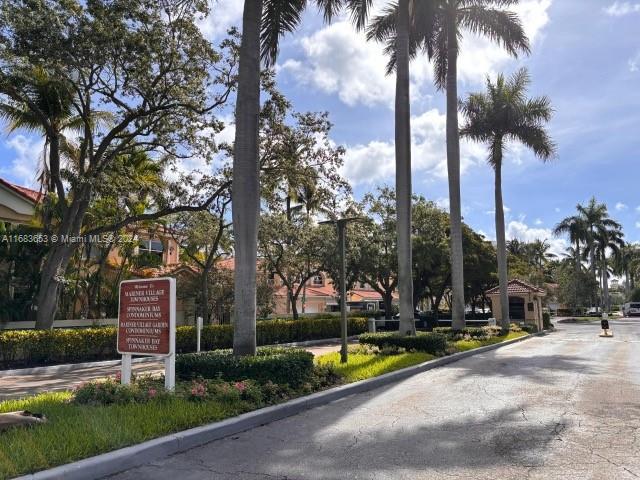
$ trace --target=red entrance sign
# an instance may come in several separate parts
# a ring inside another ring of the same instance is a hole
[[[117,344],[119,353],[124,354],[151,355],[167,355],[172,353],[172,330],[175,326],[175,316],[173,312],[175,308],[175,280],[167,278],[161,279],[123,281],[120,286],[120,295]]]

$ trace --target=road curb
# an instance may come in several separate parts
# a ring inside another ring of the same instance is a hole
[[[0,370],[0,378],[8,376],[18,376],[40,374],[50,374],[63,373],[86,368],[116,366],[121,365],[121,359],[116,360],[111,360],[95,362],[89,362],[36,367],[7,370]],[[324,339],[278,344],[267,345],[270,347],[309,347],[326,344],[335,344],[340,343],[341,338],[332,338],[328,339]],[[136,358],[132,360],[133,364],[160,362],[163,360],[152,357]],[[350,336],[347,341],[353,341],[357,339],[357,336]]]
[[[291,400],[285,403],[264,408],[215,423],[187,430],[61,466],[16,478],[15,480],[95,480],[143,465],[159,458],[179,453],[259,426],[264,425],[355,394],[369,391],[460,360],[472,356],[512,345],[534,337],[545,335],[550,332],[544,331],[503,342],[439,358],[417,365],[385,374],[377,377],[356,382]]]

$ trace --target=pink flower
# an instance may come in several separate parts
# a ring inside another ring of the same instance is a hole
[[[153,398],[156,397],[157,393],[157,390],[153,388],[150,388],[148,391],[148,396],[149,398]]]
[[[240,392],[244,392],[246,388],[246,384],[243,382],[236,382],[235,384],[235,388]]]
[[[194,396],[199,397],[204,397],[206,393],[206,388],[204,384],[196,383],[194,385],[191,390],[191,394]]]
[[[122,376],[121,372],[117,372],[115,375],[115,379],[117,382],[121,382]]]

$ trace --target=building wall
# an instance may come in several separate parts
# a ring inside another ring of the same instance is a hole
[[[542,320],[542,300],[538,295],[528,294],[524,294],[520,295],[510,295],[511,298],[522,298],[524,301],[524,306],[525,316],[524,321],[529,324],[533,324],[537,326],[539,330],[542,330],[543,323]],[[490,297],[492,304],[492,312],[498,323],[500,323],[502,319],[501,303],[499,295],[491,295]],[[533,310],[529,311],[528,304],[533,302]]]

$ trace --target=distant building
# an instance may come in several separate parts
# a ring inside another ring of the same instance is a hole
[[[542,299],[546,296],[545,290],[539,288],[517,279],[513,279],[508,282],[507,290],[509,301],[509,310],[510,320],[517,323],[528,323],[536,325],[540,331],[543,327],[543,321],[542,317],[543,311]],[[489,297],[492,303],[492,311],[499,325],[502,319],[499,285],[485,292],[487,297]]]

